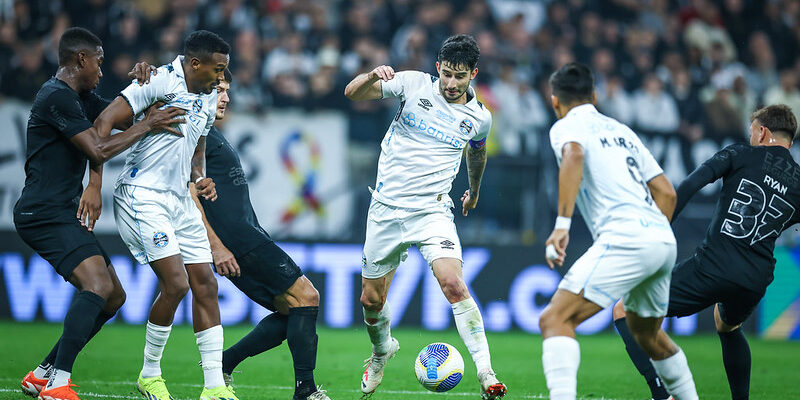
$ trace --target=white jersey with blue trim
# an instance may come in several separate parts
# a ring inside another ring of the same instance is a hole
[[[584,154],[583,174],[576,203],[596,242],[608,242],[616,244],[636,242],[647,240],[675,243],[675,239],[668,220],[661,212],[652,198],[647,182],[664,172],[647,148],[642,143],[638,136],[627,126],[598,112],[592,104],[584,104],[571,109],[565,117],[555,122],[550,131],[550,141],[559,165],[561,165],[563,146],[573,141],[581,146]]]
[[[170,190],[181,196],[188,195],[188,184],[191,172],[191,160],[200,137],[207,135],[216,118],[217,91],[213,90],[208,94],[197,94],[188,92],[182,64],[183,56],[178,56],[173,62],[158,68],[157,74],[152,76],[149,83],[141,86],[135,81],[121,92],[133,110],[136,120],[141,120],[146,109],[157,101],[164,102],[168,106],[186,109],[185,123],[178,125],[182,137],[167,133],[149,133],[132,146],[127,156],[124,168],[116,182],[116,187],[125,184],[136,185],[158,190]]]
[[[470,86],[467,93],[469,100],[466,104],[449,103],[440,92],[438,78],[426,73],[415,71],[403,71],[395,74],[393,79],[382,82],[382,98],[398,97],[402,102],[382,141],[375,189],[372,194],[373,199],[392,206],[416,209],[424,209],[443,204],[453,207],[449,194],[453,181],[460,167],[463,149],[472,141],[482,147],[491,128],[492,115],[476,98],[474,89]]]

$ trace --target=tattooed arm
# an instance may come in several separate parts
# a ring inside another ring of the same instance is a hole
[[[469,209],[474,209],[477,205],[481,181],[485,169],[487,158],[485,139],[477,143],[471,141],[467,149],[467,168],[469,180],[469,188],[462,197],[462,214],[467,217]]]

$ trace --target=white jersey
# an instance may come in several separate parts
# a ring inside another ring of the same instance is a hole
[[[664,172],[652,155],[632,130],[623,124],[598,112],[592,104],[584,104],[571,109],[564,118],[557,121],[550,130],[551,144],[560,166],[563,146],[570,142],[578,143],[584,150],[584,168],[576,203],[596,242],[619,244],[651,240],[674,243],[675,239],[667,219],[654,202],[646,183]]]
[[[476,98],[474,89],[470,87],[467,94],[472,98],[465,104],[448,103],[440,93],[438,79],[426,73],[415,71],[397,72],[393,79],[382,83],[382,98],[397,97],[401,99],[400,107],[382,142],[375,189],[372,194],[374,199],[390,206],[417,209],[423,209],[446,202],[453,206],[449,194],[453,181],[459,169],[463,150],[470,140],[479,142],[485,139],[491,127],[491,114]]]
[[[151,77],[150,82],[142,86],[135,82],[121,92],[131,107],[137,120],[142,119],[144,110],[158,101],[165,102],[167,106],[178,107],[186,110],[185,123],[178,125],[183,137],[167,133],[149,133],[132,146],[127,156],[124,168],[116,182],[117,187],[124,184],[136,185],[158,190],[168,190],[182,196],[188,195],[188,184],[191,172],[191,160],[200,137],[207,135],[216,118],[217,93],[215,89],[209,94],[197,94],[188,92],[182,65],[183,56],[178,56],[172,63],[158,68],[157,74]]]

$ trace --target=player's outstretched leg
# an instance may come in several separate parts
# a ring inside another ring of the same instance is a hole
[[[715,324],[718,332],[722,349],[723,361],[733,400],[747,400],[749,396],[750,373],[751,367],[751,352],[747,341],[741,329],[741,324],[731,326],[724,322],[721,316],[720,306],[719,302],[714,309]]]
[[[489,347],[485,333],[483,319],[477,304],[470,296],[462,275],[462,266],[460,260],[453,258],[440,258],[433,261],[432,266],[433,271],[445,296],[451,304],[457,329],[475,364],[478,372],[478,379],[481,385],[481,395],[483,399],[495,399],[503,397],[507,390],[505,385],[498,380],[492,368]]]
[[[362,290],[361,301],[364,313],[364,318],[370,340],[372,344],[372,355],[365,362],[365,370],[362,376],[361,385],[362,392],[366,395],[373,393],[382,380],[386,363],[399,351],[399,342],[391,336],[390,326],[391,318],[389,306],[386,302],[386,296],[394,274],[393,270],[382,277],[374,279],[362,278]]]
[[[624,343],[629,357],[641,375],[643,375],[650,389],[653,400],[665,400],[670,398],[670,396],[657,374],[649,358],[639,346],[633,337],[627,325],[623,302],[620,299],[614,307],[613,312],[614,324]]]
[[[664,318],[644,318],[629,310],[626,318],[628,326],[636,341],[650,358],[654,368],[666,387],[668,392],[677,400],[697,400],[698,396],[688,362],[683,352],[666,334],[660,327]]]

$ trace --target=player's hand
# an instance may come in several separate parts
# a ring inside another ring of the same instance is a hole
[[[86,226],[89,231],[92,231],[96,221],[100,216],[102,208],[102,201],[100,188],[94,185],[87,185],[80,198],[77,216],[82,226]]]
[[[554,265],[563,266],[565,258],[565,253],[569,240],[569,231],[566,229],[554,229],[553,231],[545,243],[546,249],[550,244],[554,247],[557,257],[551,258],[552,254],[548,255],[546,251],[544,256],[549,267],[553,270]]]
[[[157,69],[155,66],[151,65],[146,62],[138,62],[128,74],[128,78],[134,79],[138,82],[139,86],[143,86],[144,84],[149,83],[150,77],[152,73],[153,76],[157,75]]]
[[[478,200],[478,194],[476,193],[473,195],[471,194],[469,189],[464,192],[461,198],[462,204],[462,215],[467,216],[469,210],[476,208]]]
[[[394,78],[395,72],[392,67],[385,65],[381,65],[372,70],[369,74],[369,79],[372,81],[379,79],[383,81],[388,81]]]
[[[182,116],[185,114],[185,110],[175,107],[168,107],[161,109],[161,108],[165,103],[161,102],[157,102],[149,107],[142,122],[149,123],[151,131],[166,132],[182,137],[184,135],[177,129],[176,125],[186,122]]]
[[[240,268],[233,254],[223,245],[219,243],[219,245],[212,247],[212,254],[213,260],[217,273],[222,276],[233,277],[237,277],[241,275]]]
[[[202,196],[205,200],[212,201],[216,201],[217,197],[218,197],[215,188],[215,184],[211,178],[206,177],[199,180],[195,183],[195,187],[197,191],[198,196]]]

